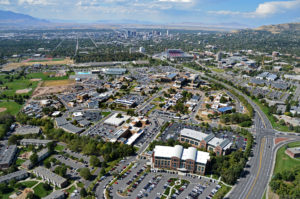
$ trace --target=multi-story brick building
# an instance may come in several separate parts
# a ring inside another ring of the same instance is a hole
[[[188,149],[184,149],[182,145],[177,145],[173,147],[167,146],[156,146],[153,153],[152,158],[153,167],[156,168],[168,169],[175,170],[183,172],[196,173],[203,175],[205,174],[205,171],[207,163],[210,159],[209,153],[207,152],[199,151],[194,147],[189,147]]]
[[[213,134],[206,134],[202,132],[193,130],[185,128],[180,131],[179,141],[182,143],[188,143],[194,147],[204,149],[208,151],[213,151],[218,155],[223,155],[231,148],[232,144],[231,140],[218,138]]]

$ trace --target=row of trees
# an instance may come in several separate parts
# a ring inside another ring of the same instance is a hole
[[[244,127],[248,127],[252,125],[252,120],[250,116],[246,114],[238,113],[234,113],[230,114],[225,114],[221,115],[221,117],[220,118],[222,123],[229,124],[227,123],[236,124],[240,124],[240,126]]]
[[[1,114],[0,115],[0,139],[3,139],[6,134],[10,129],[11,125],[15,122],[15,117],[12,115],[7,113],[3,113]]]
[[[244,151],[240,149],[231,153],[231,154],[223,156],[215,156],[213,153],[213,157],[211,159],[210,169],[212,174],[220,176],[225,183],[231,184],[235,184],[236,180],[240,177],[243,172],[245,166],[249,156],[250,156],[253,143],[253,138],[252,136],[247,130],[243,129],[239,129],[238,132],[240,134],[247,138],[247,145]]]
[[[47,137],[49,139],[66,143],[69,149],[73,151],[80,152],[87,155],[103,156],[105,162],[107,162],[121,158],[131,155],[135,153],[133,146],[131,146],[117,142],[115,143],[108,142],[104,142],[100,137],[96,137],[96,139],[86,136],[80,136],[76,134],[67,133],[60,129],[55,129],[52,121],[48,119],[29,118],[29,117],[23,114],[19,114],[16,120],[23,124],[28,124],[38,126],[42,126],[43,130]]]
[[[108,54],[93,53],[89,54],[79,54],[74,57],[74,58],[77,63],[90,62],[96,62],[115,61],[132,61],[137,60],[144,59],[148,58],[143,54],[139,53],[119,52],[118,53]]]

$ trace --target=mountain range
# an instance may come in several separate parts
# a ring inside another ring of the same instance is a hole
[[[14,12],[10,11],[0,10],[0,29],[27,29],[34,28],[32,29],[41,28],[126,28],[154,28],[175,29],[198,30],[226,31],[246,29],[247,28],[251,28],[246,25],[237,23],[225,23],[215,24],[193,23],[185,22],[173,24],[154,24],[148,21],[128,20],[117,21],[109,20],[100,20],[90,23],[71,21],[62,20],[58,19],[54,20],[48,20],[36,18],[29,15]],[[268,25],[259,27],[254,29],[260,31],[268,31],[274,33],[279,33],[283,31],[300,31],[300,23],[286,23],[288,24]]]
[[[45,25],[49,25],[50,23],[50,22],[46,20],[40,19],[24,14],[17,13],[9,11],[1,10],[0,11],[0,27],[14,28],[15,27],[31,27]]]

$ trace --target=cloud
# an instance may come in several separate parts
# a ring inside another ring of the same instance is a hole
[[[160,2],[168,2],[181,3],[191,3],[194,1],[192,0],[157,0]]]
[[[291,10],[295,10],[300,8],[300,0],[294,0],[292,1],[275,1],[267,2],[259,4],[255,11],[251,12],[227,11],[229,10],[212,11],[208,11],[209,14],[226,15],[233,15],[231,16],[237,15],[248,18],[262,18],[269,17],[276,14],[283,13],[287,12]]]
[[[53,2],[49,2],[49,0],[19,0],[18,3],[21,4],[36,5],[53,5]]]
[[[0,0],[0,5],[10,5],[10,1],[8,0]]]

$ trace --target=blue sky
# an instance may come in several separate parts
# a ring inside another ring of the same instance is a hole
[[[54,19],[71,20],[81,22],[93,22],[102,20],[117,21],[131,20],[158,23],[182,23],[186,22],[197,23],[217,24],[222,23],[235,23],[244,24],[252,27],[267,24],[274,24],[290,22],[300,22],[300,0],[258,1],[260,0],[0,0],[0,9],[12,11],[31,15],[32,16],[45,19]]]

